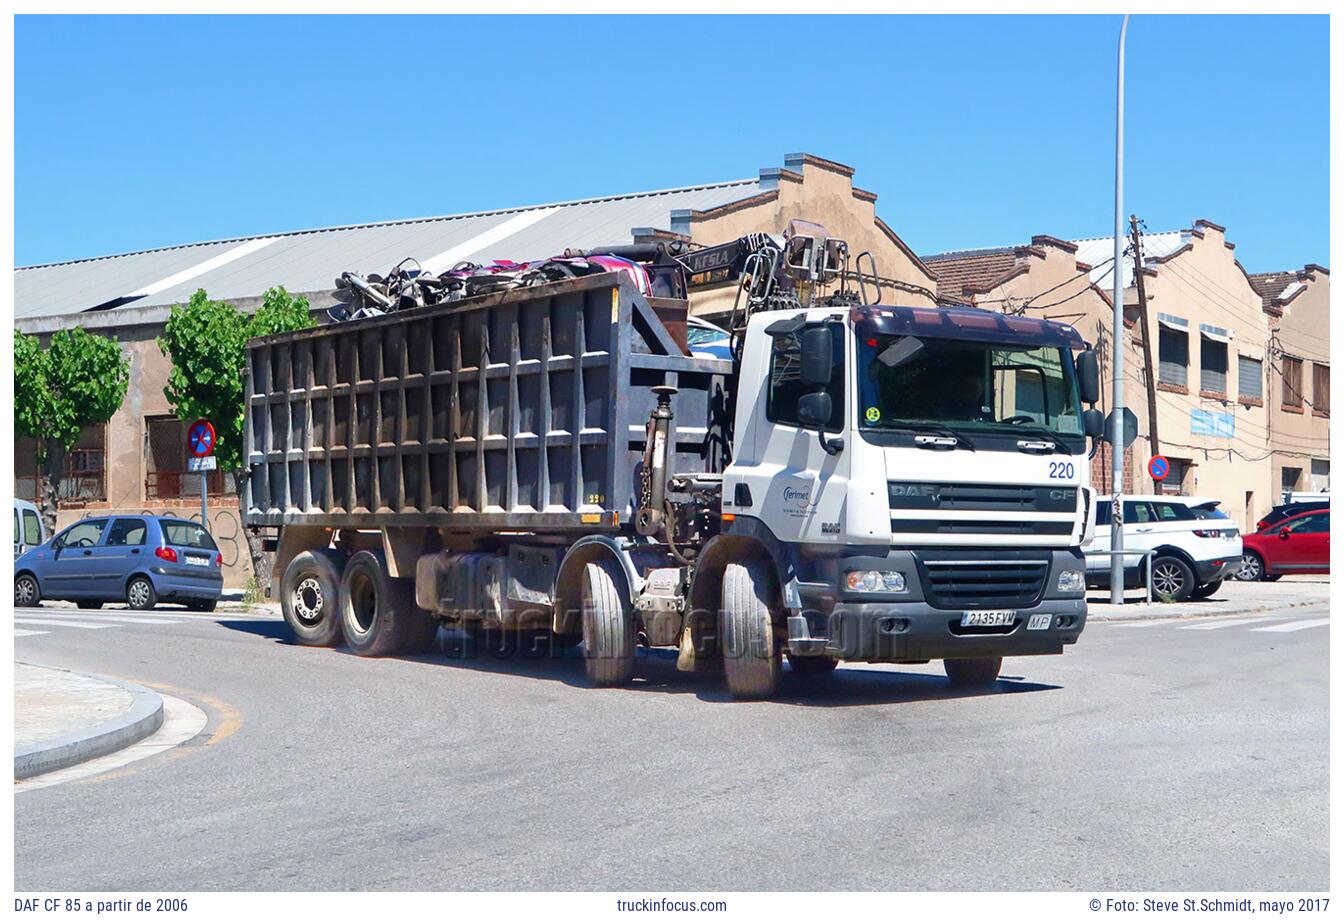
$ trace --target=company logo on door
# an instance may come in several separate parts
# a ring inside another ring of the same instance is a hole
[[[795,488],[790,486],[783,489],[783,497],[785,502],[792,503],[806,504],[810,494],[810,487],[804,488]]]

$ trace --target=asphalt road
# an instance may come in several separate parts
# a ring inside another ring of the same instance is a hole
[[[183,747],[111,773],[15,796],[15,886],[19,890],[589,889],[627,891],[801,889],[1321,890],[1328,884],[1328,613],[1320,606],[1240,619],[1090,624],[1079,644],[1061,657],[1010,660],[992,693],[953,693],[939,667],[844,666],[820,688],[790,682],[783,698],[767,703],[730,703],[720,684],[678,673],[669,654],[644,659],[634,689],[589,690],[579,660],[529,661],[444,656],[377,660],[289,645],[279,620],[176,615],[169,622],[91,629],[29,624],[16,642],[16,658],[150,683],[197,704],[211,715],[205,731]],[[65,610],[48,615],[93,620],[97,612]]]

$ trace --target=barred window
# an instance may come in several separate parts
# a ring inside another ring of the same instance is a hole
[[[1158,343],[1159,358],[1158,381],[1165,384],[1182,387],[1187,386],[1187,372],[1189,360],[1189,347],[1188,334],[1164,326],[1159,330]]]
[[[1246,399],[1259,400],[1263,399],[1263,365],[1261,360],[1239,355],[1238,366],[1238,395]]]
[[[1201,390],[1226,395],[1227,389],[1228,352],[1226,343],[1201,336],[1201,353],[1200,386]]]

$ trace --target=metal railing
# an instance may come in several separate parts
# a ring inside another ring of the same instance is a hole
[[[151,500],[162,499],[191,498],[198,497],[200,492],[200,473],[175,472],[151,472],[147,474],[145,486],[146,498]],[[216,470],[207,473],[207,495],[218,496],[228,494],[232,491],[224,471]]]
[[[1084,551],[1083,556],[1105,556],[1110,557],[1119,556],[1123,557],[1136,556],[1144,556],[1145,575],[1145,585],[1146,597],[1145,604],[1151,605],[1153,601],[1152,586],[1152,560],[1155,550],[1100,550]],[[1123,584],[1120,591],[1123,598]]]

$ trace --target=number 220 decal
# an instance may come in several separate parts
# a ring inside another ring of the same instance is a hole
[[[1051,462],[1049,465],[1049,478],[1056,479],[1072,479],[1075,474],[1075,468],[1073,462],[1064,462]]]

